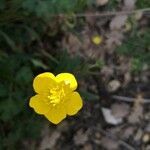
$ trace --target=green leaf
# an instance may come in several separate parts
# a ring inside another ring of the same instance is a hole
[[[27,11],[33,12],[35,10],[36,6],[36,0],[27,0],[23,2],[22,6],[23,8],[29,10]]]
[[[3,10],[5,7],[5,0],[0,0],[0,10]]]
[[[50,68],[48,66],[44,64],[41,60],[35,59],[31,59],[31,61],[35,67],[39,67],[46,70],[46,69]]]
[[[146,8],[150,7],[150,1],[148,0],[137,0],[136,2],[136,6],[139,8]]]
[[[97,95],[84,90],[80,90],[80,92],[81,96],[85,99],[83,100],[98,100],[99,98]]]
[[[26,26],[23,27],[30,33],[31,39],[32,40],[38,40],[39,43],[40,39],[40,38],[38,34],[35,30],[30,27]]]
[[[25,66],[21,68],[17,73],[16,77],[16,81],[20,84],[25,84],[25,85],[30,83],[32,81],[33,75],[32,70],[27,66]]]
[[[15,53],[16,51],[17,53],[18,49],[15,44],[15,43],[7,34],[2,31],[0,31],[0,35],[5,39],[7,43]]]
[[[1,102],[0,103],[0,117],[3,121],[7,121],[11,119],[17,114],[21,111],[19,107],[18,108],[18,103],[13,100],[9,98],[9,99],[4,100]]]
[[[142,70],[143,64],[144,63],[140,61],[140,59],[133,58],[131,64],[131,71],[137,73]]]
[[[4,97],[7,96],[8,92],[8,91],[7,87],[0,83],[0,97]]]

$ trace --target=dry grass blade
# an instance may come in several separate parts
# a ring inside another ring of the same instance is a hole
[[[136,98],[127,97],[123,96],[113,95],[112,98],[118,100],[126,102],[134,102],[134,99]],[[150,99],[147,99],[143,98],[143,103],[145,104],[150,103]]]
[[[145,9],[140,9],[129,11],[113,11],[115,12],[111,11],[113,12],[109,11],[111,12],[107,11],[109,12],[97,13],[77,13],[73,15],[73,16],[77,18],[80,17],[102,17],[109,16],[120,15],[124,15],[133,14],[138,12],[142,12],[146,15],[147,13],[149,16],[150,10],[150,8],[143,8]],[[56,17],[67,17],[70,15],[66,14],[60,13],[62,14],[52,14],[49,16]]]

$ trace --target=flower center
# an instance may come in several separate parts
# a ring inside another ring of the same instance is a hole
[[[70,85],[68,84],[63,82],[59,84],[55,87],[49,90],[49,93],[47,97],[48,99],[46,101],[47,104],[53,104],[51,105],[55,106],[63,102],[64,102],[64,98],[69,91],[70,87],[69,89]]]

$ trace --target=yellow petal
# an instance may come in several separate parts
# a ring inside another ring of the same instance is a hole
[[[44,114],[48,112],[50,108],[49,107],[45,102],[44,104],[44,101],[45,97],[41,95],[37,94],[39,95],[36,95],[32,97],[31,98],[29,104],[29,106],[33,108],[34,109],[36,113],[40,114]]]
[[[54,124],[58,124],[59,123],[65,118],[66,118],[66,112],[64,108],[65,107],[58,105],[60,106],[55,106],[50,108],[52,109],[48,111],[49,112],[45,114],[45,116],[48,120]]]
[[[83,104],[82,100],[78,92],[73,92],[71,96],[70,95],[70,99],[68,99],[65,105],[66,111],[67,114],[70,115],[74,115],[82,108]]]
[[[58,74],[56,77],[56,81],[59,82],[65,81],[66,84],[70,84],[70,88],[73,90],[75,90],[77,87],[77,82],[74,76],[75,75],[73,75],[69,73],[60,73],[62,74]]]
[[[96,45],[97,45],[101,44],[102,40],[102,37],[98,35],[92,37],[92,42]]]
[[[53,87],[55,84],[55,77],[52,73],[46,72],[47,73],[38,74],[40,75],[36,76],[33,82],[33,86],[35,91],[36,92],[40,94],[42,94],[48,92],[49,88]]]

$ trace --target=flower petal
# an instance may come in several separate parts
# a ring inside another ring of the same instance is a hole
[[[33,108],[34,109],[36,113],[40,114],[44,114],[48,112],[50,108],[49,107],[45,102],[44,104],[44,101],[45,97],[41,95],[37,94],[39,95],[36,95],[32,97],[31,98],[29,104],[29,106]]]
[[[65,117],[66,119],[66,113],[64,108],[62,107],[64,106],[54,106],[56,107],[51,107],[51,110],[48,111],[48,113],[44,114],[47,119],[51,122],[55,124],[57,124],[61,122]]]
[[[83,104],[82,100],[78,92],[73,92],[71,96],[70,95],[70,99],[67,100],[66,104],[65,108],[66,106],[66,113],[69,115],[74,115],[82,108]]]
[[[54,86],[55,84],[55,77],[52,73],[46,72],[41,74],[40,74],[37,76],[35,78],[33,82],[33,86],[35,91],[36,92],[40,94],[42,94],[48,92],[48,89]]]
[[[77,82],[74,76],[75,75],[73,75],[69,73],[61,73],[56,76],[56,81],[59,82],[65,81],[65,83],[69,83],[70,84],[70,88],[73,90],[75,90],[77,87]]]

